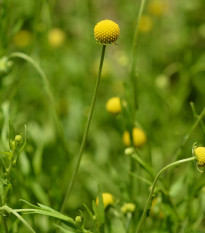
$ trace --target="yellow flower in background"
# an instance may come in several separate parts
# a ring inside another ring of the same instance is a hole
[[[133,213],[135,211],[136,207],[134,203],[125,203],[121,208],[122,213],[125,214],[130,213],[128,212]]]
[[[149,2],[148,8],[149,12],[153,15],[160,16],[162,15],[167,11],[168,7],[168,3],[164,0],[153,0]]]
[[[32,39],[32,35],[30,31],[26,30],[23,30],[19,31],[15,36],[14,34],[13,41],[14,45],[20,48],[23,48],[28,46],[29,45],[30,45]]]
[[[147,139],[145,134],[143,130],[139,128],[135,127],[134,127],[132,131],[132,136],[133,146],[136,147],[141,147],[146,143]],[[128,131],[125,131],[123,134],[123,142],[124,146],[128,147],[131,146],[131,139],[130,135]]]
[[[153,22],[150,16],[148,15],[143,15],[140,20],[139,27],[139,31],[143,33],[146,33],[152,30],[153,24]]]
[[[101,21],[95,25],[94,32],[95,39],[96,39],[98,43],[105,44],[111,44],[116,42],[118,38],[120,33],[120,29],[118,25],[118,24],[111,20],[106,20],[108,19]]]
[[[133,128],[132,134],[133,138],[133,144],[135,147],[139,147],[143,146],[146,142],[147,138],[146,140],[146,136],[142,129],[138,128],[134,127],[136,128]]]
[[[108,193],[102,193],[103,203],[104,205],[104,209],[106,209],[106,208],[114,203],[114,198],[112,194]],[[99,203],[99,198],[97,197],[96,202],[97,207]]]
[[[198,166],[203,167],[205,166],[205,147],[197,147],[196,149],[195,147],[194,153],[197,159],[198,165]]]
[[[54,28],[50,30],[48,34],[48,41],[51,47],[59,47],[64,43],[66,36],[64,31],[59,28]]]
[[[131,146],[131,142],[130,135],[128,131],[125,131],[123,134],[122,138],[124,146],[128,147]]]
[[[110,113],[114,114],[118,114],[122,111],[121,102],[119,97],[113,97],[109,99],[106,104],[106,110]]]

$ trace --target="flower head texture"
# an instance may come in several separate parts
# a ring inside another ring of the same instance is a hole
[[[205,166],[205,147],[197,147],[196,149],[195,147],[194,153],[197,159],[198,165],[198,166],[203,167]]]
[[[107,44],[111,44],[116,42],[118,38],[120,33],[120,29],[117,23],[116,23],[111,20],[106,19],[106,20],[101,21],[98,23],[96,25],[94,29],[94,35],[97,42],[105,45]]]
[[[121,112],[122,111],[121,102],[119,97],[113,97],[109,99],[106,104],[106,109],[109,113],[113,114],[117,114]]]
[[[114,198],[112,194],[108,193],[102,193],[102,194],[103,201],[104,207],[105,210],[108,206],[113,204],[114,202]],[[96,205],[98,205],[99,201],[99,200],[98,196],[96,200]]]

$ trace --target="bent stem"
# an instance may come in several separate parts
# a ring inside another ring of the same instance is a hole
[[[70,153],[69,152],[63,130],[60,120],[57,113],[55,101],[50,87],[48,79],[45,74],[41,67],[40,67],[38,63],[29,56],[23,53],[19,52],[15,52],[11,54],[10,53],[9,58],[20,58],[28,62],[33,65],[33,66],[37,71],[42,79],[46,93],[48,97],[51,104],[51,108],[54,120],[55,120],[57,128],[59,132],[59,137],[60,135],[66,153]]]
[[[79,153],[77,157],[75,166],[72,174],[71,179],[68,185],[67,191],[60,209],[60,212],[63,212],[65,207],[66,202],[71,192],[76,176],[78,171],[85,145],[89,129],[93,113],[95,105],[97,95],[99,87],[100,82],[101,74],[104,58],[105,53],[106,45],[103,45],[102,50],[101,58],[100,62],[98,75],[95,88],[91,105],[91,107],[87,122],[83,137],[81,144]]]
[[[170,168],[181,164],[184,163],[188,162],[193,161],[197,158],[194,157],[190,157],[192,158],[189,158],[177,161],[170,164],[161,169],[158,173],[155,178],[149,195],[147,201],[142,215],[138,226],[136,232],[137,233],[139,233],[143,223],[146,217],[146,214],[151,201],[152,197],[153,194],[158,180],[160,175],[165,171]]]

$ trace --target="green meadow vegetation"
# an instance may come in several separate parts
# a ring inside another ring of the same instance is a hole
[[[205,164],[205,0],[117,0],[113,1],[77,0],[0,0],[0,186],[0,233],[135,233],[205,233],[205,181],[203,171]]]

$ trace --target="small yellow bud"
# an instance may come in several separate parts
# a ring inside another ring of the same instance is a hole
[[[203,167],[205,166],[205,147],[197,147],[194,151],[194,153],[196,157],[198,162],[198,166]]]
[[[135,147],[139,147],[143,146],[146,142],[147,138],[146,140],[146,136],[142,129],[134,127],[132,132],[133,140],[133,144]]]
[[[23,143],[22,142],[22,136],[20,135],[16,135],[15,137],[15,141],[19,144]]]
[[[102,193],[103,202],[104,206],[104,209],[106,209],[106,208],[114,203],[114,198],[112,194],[108,193]],[[96,201],[96,205],[100,204],[99,203],[99,198],[97,197]]]
[[[144,145],[146,143],[147,139],[145,134],[142,129],[135,127],[134,127],[132,131],[132,138],[133,142],[132,142],[134,147],[140,147]],[[123,142],[124,146],[128,147],[131,146],[131,139],[130,135],[128,131],[125,131],[123,134]]]
[[[129,212],[133,213],[135,211],[136,207],[134,203],[125,203],[121,208],[122,213],[125,214]]]
[[[109,99],[106,104],[106,110],[109,112],[113,114],[117,114],[121,112],[122,111],[121,102],[119,97],[113,97]]]
[[[133,147],[129,147],[127,148],[126,148],[124,152],[125,152],[126,155],[130,155],[134,153],[134,148]]]
[[[97,42],[105,45],[109,43],[110,44],[114,43],[116,42],[118,38],[120,33],[120,29],[117,23],[116,23],[111,20],[106,20],[108,19],[98,22],[94,28],[94,35]]]
[[[124,146],[128,147],[131,146],[131,142],[130,135],[128,131],[126,131],[123,133],[123,137],[122,138]]]
[[[77,223],[81,223],[82,221],[82,217],[80,216],[76,216],[75,221]]]
[[[64,43],[66,36],[63,30],[62,30],[58,28],[54,28],[50,30],[48,34],[48,41],[50,45],[50,46],[55,48],[59,47]]]

